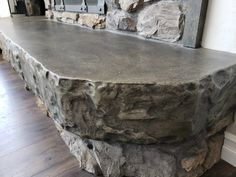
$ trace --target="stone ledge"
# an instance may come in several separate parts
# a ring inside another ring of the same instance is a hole
[[[211,135],[225,127],[232,122],[231,115],[232,109],[235,105],[236,67],[233,63],[231,67],[223,68],[221,61],[213,72],[190,82],[187,80],[183,80],[179,83],[166,79],[167,84],[158,83],[159,70],[150,70],[150,72],[157,72],[157,80],[151,84],[145,80],[140,81],[132,80],[132,75],[125,76],[130,79],[128,83],[117,80],[110,82],[101,78],[95,82],[93,76],[97,77],[101,71],[111,76],[108,58],[104,58],[104,63],[99,59],[109,70],[96,70],[95,66],[99,68],[99,63],[96,62],[90,65],[88,60],[84,61],[83,57],[88,57],[92,53],[84,54],[78,53],[77,61],[65,55],[66,50],[61,56],[60,52],[53,57],[48,57],[54,49],[51,44],[45,48],[39,46],[35,49],[35,44],[31,42],[33,36],[27,37],[30,32],[28,28],[25,36],[19,28],[20,35],[25,38],[19,39],[17,33],[17,27],[20,27],[23,22],[15,23],[14,31],[16,36],[12,35],[7,19],[7,23],[0,28],[6,35],[1,34],[1,46],[5,59],[9,60],[14,68],[21,74],[30,89],[43,100],[45,104],[57,122],[58,122],[67,130],[85,138],[144,144],[163,143],[172,143],[190,139],[201,132],[205,132],[206,136]],[[156,61],[156,55],[150,56],[147,52],[141,53],[133,48],[129,50],[130,54],[137,52],[138,56],[142,56],[153,57],[152,68],[155,64],[165,67],[172,67],[174,60],[175,55],[172,56],[172,51],[179,50],[182,56],[186,53],[191,55],[195,54],[195,61],[200,62],[198,56],[202,57],[201,50],[194,51],[190,50],[173,48],[172,47],[163,45],[168,50],[169,55],[158,53],[161,55],[165,55],[168,59]],[[80,34],[79,39],[85,35],[87,40],[81,39],[88,48],[90,43],[87,43],[90,39],[99,42],[99,37],[92,34],[97,32],[86,31],[77,27],[70,27],[79,33],[69,34],[73,37]],[[26,23],[33,23],[37,29],[37,24],[46,25],[42,35],[45,35],[45,30],[57,30],[57,34],[64,26],[61,24],[56,24],[47,21],[29,22],[27,17]],[[115,35],[109,34],[107,39],[114,40],[121,40],[118,44],[118,48],[106,52],[117,53],[117,55],[111,55],[117,59],[120,55],[117,51],[122,45],[122,41],[127,45],[124,37]],[[66,68],[70,62],[79,68],[78,72],[73,78],[61,73],[66,73],[64,70],[70,69],[66,72],[77,73],[72,68]],[[43,37],[39,37],[41,31],[37,31],[35,35],[43,47],[45,44]],[[224,64],[229,65],[236,61],[231,60],[232,55],[228,55],[229,59],[224,58]],[[67,58],[67,62],[62,64],[58,63],[58,57]],[[204,63],[211,61],[212,52],[208,51],[211,55],[206,55]],[[96,50],[102,52],[93,54],[99,56],[106,48],[100,48],[98,45]],[[48,35],[46,39],[56,43],[59,49],[63,48],[63,44],[60,48],[59,42],[51,40]],[[148,77],[147,70],[142,74],[141,69],[137,75]],[[188,59],[184,58],[176,62],[184,64]],[[15,40],[25,48],[24,50],[13,42]],[[189,75],[192,71],[192,65],[190,69],[185,75]],[[171,77],[174,73],[178,78],[178,73],[172,70]],[[40,51],[40,53],[33,56],[29,54]],[[154,44],[145,42],[146,47]],[[94,38],[87,38],[88,32]],[[87,51],[87,48],[77,48],[83,51]],[[137,45],[137,43],[129,41],[129,44]],[[136,58],[128,58],[135,63]],[[86,62],[85,68],[81,68],[81,65]],[[115,66],[127,65],[125,63],[121,63]],[[91,77],[82,75],[87,72]],[[215,58],[213,64],[217,64],[217,58]],[[68,47],[69,52],[76,53]],[[43,53],[47,48],[50,52]],[[143,41],[134,39],[138,42],[143,43]],[[155,44],[157,48],[162,44]],[[220,57],[219,53],[213,57]],[[66,30],[71,30],[68,25]],[[127,67],[124,72],[129,70]],[[229,115],[230,118],[224,119]],[[57,35],[60,38],[62,34]],[[66,32],[64,35],[69,36]],[[228,56],[224,54],[221,56]],[[167,68],[164,69],[171,71]]]
[[[37,18],[25,18],[21,19],[8,19],[0,20],[0,46],[2,50],[4,59],[8,60],[25,81],[28,88],[40,98],[59,129],[62,137],[79,161],[82,168],[97,175],[101,173],[106,177],[120,177],[124,175],[128,177],[141,177],[145,175],[149,177],[176,177],[197,177],[213,166],[219,159],[223,140],[222,130],[228,125],[232,123],[236,96],[236,77],[235,55],[203,50],[191,50],[129,38],[117,35],[82,29],[78,27],[64,25]],[[124,78],[113,73],[117,68],[127,74]],[[183,66],[179,71],[184,70],[186,77],[181,77],[176,67]],[[113,78],[108,78],[98,72],[104,72]],[[91,44],[96,44],[96,53],[91,48]],[[202,70],[206,63],[209,70]],[[103,64],[104,69],[99,68],[99,63]],[[128,53],[124,54],[122,49],[127,49]],[[155,77],[149,78],[150,71]],[[137,57],[146,56],[145,60]],[[87,56],[95,56],[100,59],[93,58]],[[141,61],[149,61],[149,65]],[[27,31],[23,29],[28,25]],[[104,43],[104,39],[110,43]],[[126,60],[131,61],[128,65]]]

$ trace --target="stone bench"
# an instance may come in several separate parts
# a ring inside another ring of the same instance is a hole
[[[214,165],[219,160],[223,139],[223,129],[233,122],[233,116],[236,103],[236,55],[203,49],[189,49],[176,45],[170,45],[142,40],[134,37],[110,33],[104,30],[91,30],[75,26],[49,21],[41,17],[12,18],[0,19],[0,46],[2,50],[4,59],[8,60],[16,71],[21,75],[30,90],[41,99],[53,119],[64,140],[78,160],[82,168],[94,174],[102,174],[106,177],[194,177],[199,176]]]

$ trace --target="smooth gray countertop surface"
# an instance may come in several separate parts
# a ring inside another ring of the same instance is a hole
[[[50,21],[43,17],[18,17],[16,18],[6,18],[0,19],[0,31],[7,37],[20,46],[49,70],[61,76],[98,81],[121,83],[147,83],[170,84],[176,84],[190,82],[195,82],[207,75],[219,70],[236,64],[236,54],[227,53],[204,49],[192,49],[184,48],[179,46],[160,43],[139,39],[134,37],[111,33],[104,30],[92,30],[76,26]]]

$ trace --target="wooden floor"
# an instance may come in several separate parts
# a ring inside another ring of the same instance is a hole
[[[216,164],[212,169],[205,173],[202,177],[236,177],[236,168],[232,166],[226,162],[222,160],[217,164]]]
[[[94,176],[79,169],[76,159],[72,156],[64,143],[59,136],[51,119],[46,116],[36,105],[36,100],[33,94],[25,90],[23,81],[19,77],[11,68],[9,64],[5,61],[2,60],[0,55],[0,177],[92,177]],[[235,168],[223,161],[220,161],[213,169],[206,173],[203,177],[236,177],[236,168]]]
[[[58,134],[52,120],[45,115],[37,106],[35,97],[24,89],[24,83],[13,70],[8,63],[0,59],[0,177],[92,177],[94,176],[83,171],[78,167],[78,163],[74,157],[70,153],[68,149]]]

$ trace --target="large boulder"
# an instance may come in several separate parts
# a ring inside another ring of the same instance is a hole
[[[139,7],[143,5],[144,1],[145,0],[119,0],[119,2],[121,9],[125,11],[130,12],[137,10]]]
[[[124,11],[118,10],[113,10],[115,11],[108,12],[107,15],[107,19],[106,24],[108,29],[115,30],[133,31],[136,31],[136,21],[134,20],[130,14]]]
[[[148,146],[131,144],[110,143],[88,139],[83,139],[63,129],[60,125],[56,124],[61,136],[69,148],[72,154],[78,159],[80,167],[85,170],[94,174],[99,175],[103,174],[104,177],[119,177],[123,176],[132,177],[175,177],[176,171],[176,160],[174,156],[170,154],[160,151],[157,146],[153,145]]]
[[[182,36],[184,23],[184,15],[178,2],[168,1],[163,1],[156,3],[147,7],[143,10],[140,13],[138,17],[137,30],[139,34],[145,37],[151,38],[155,38],[167,41],[171,41],[173,42],[178,40]]]

